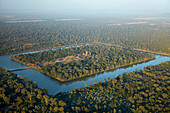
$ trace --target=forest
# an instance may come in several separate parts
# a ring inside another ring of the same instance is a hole
[[[92,22],[72,22],[74,23],[66,22],[67,23],[48,21],[49,22],[44,22],[30,23],[32,22],[24,23],[0,23],[0,55],[16,53],[19,53],[27,51],[31,51],[56,47],[77,44],[98,42],[102,43],[106,43],[118,45],[126,47],[148,50],[156,52],[165,53],[170,54],[170,37],[169,39],[170,31],[169,24],[165,24],[170,21],[160,20],[159,19],[156,21],[147,21],[147,24],[136,24],[132,25],[128,24],[114,25],[110,24],[106,19],[103,23],[96,22],[98,21]],[[124,20],[124,23],[131,21],[134,21],[134,19],[130,20]],[[113,19],[112,21],[114,22],[118,21]],[[152,24],[152,22],[155,23],[156,24]]]
[[[22,54],[14,56],[11,57],[11,59],[18,61],[23,64],[25,64],[29,66],[33,66],[36,69],[52,78],[62,81],[74,80],[75,79],[83,77],[113,69],[119,68],[125,66],[131,65],[148,60],[154,59],[155,57],[154,55],[142,53],[135,51],[132,49],[123,48],[106,46],[98,45],[85,45],[87,46],[69,48],[67,49],[59,49],[28,54]]]
[[[48,94],[47,90],[38,88],[35,82],[30,81],[29,79],[9,72],[1,67],[0,69],[0,111],[3,112],[48,112],[109,112],[118,113],[122,112],[125,113],[138,112],[142,113],[143,112],[170,112],[170,107],[169,109],[170,101],[169,97],[170,93],[170,85],[169,87],[170,79],[170,72],[169,68],[170,66],[170,62],[166,62],[155,66],[148,66],[142,70],[137,70],[128,74],[123,72],[123,75],[118,75],[117,78],[104,80],[98,83],[95,81],[88,87],[77,89],[73,91],[61,93],[54,95]]]
[[[149,60],[154,59],[154,55],[139,52],[137,49],[160,53],[170,55],[170,28],[169,19],[152,18],[148,20],[146,18],[142,19],[130,18],[132,19],[118,19],[107,19],[99,20],[97,19],[92,21],[88,20],[58,22],[50,20],[38,22],[33,22],[5,23],[0,21],[0,55],[12,54],[11,59],[26,65],[39,71],[50,77],[64,82],[65,81],[73,80],[99,73],[116,69],[122,67],[132,65]],[[99,82],[95,80],[89,84],[85,83],[85,87],[66,92],[61,92],[55,95],[50,94],[45,88],[39,88],[36,82],[31,81],[29,78],[19,76],[19,75],[12,73],[5,69],[0,67],[0,112],[21,112],[25,113],[30,112],[83,112],[96,113],[100,112],[123,113],[163,112],[168,113],[170,112],[170,62],[166,62],[155,66],[150,65],[141,70],[136,69],[134,72],[124,73],[121,75],[116,75],[116,78],[110,79],[111,78],[104,79]],[[48,49],[50,50],[36,53],[24,54],[15,54],[30,51],[41,50]],[[69,46],[73,45],[84,45],[80,47],[62,48],[59,47]],[[55,50],[51,48],[56,48]]]

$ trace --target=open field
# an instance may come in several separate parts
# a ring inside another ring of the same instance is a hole
[[[55,21],[68,21],[79,20],[83,20],[79,18],[71,18],[69,19],[55,19]]]
[[[144,24],[149,22],[132,22],[128,23],[125,23],[130,25],[133,24]]]

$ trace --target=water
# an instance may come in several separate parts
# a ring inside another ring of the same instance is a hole
[[[6,21],[3,23],[22,23],[35,22],[41,22],[46,20],[12,20],[10,21]]]
[[[85,83],[88,83],[89,86],[91,81],[93,84],[95,79],[98,83],[101,79],[103,82],[103,79],[107,79],[108,76],[110,79],[115,78],[117,74],[123,74],[123,72],[127,72],[127,73],[135,71],[136,67],[138,70],[142,70],[145,66],[146,67],[150,65],[156,65],[162,63],[160,62],[165,62],[170,61],[170,57],[159,55],[154,54],[156,57],[156,59],[150,61],[124,68],[117,69],[113,71],[101,73],[102,74],[96,74],[90,77],[81,78],[81,79],[74,81],[66,82],[64,83],[50,78],[45,75],[34,69],[30,69],[18,71],[12,72],[24,77],[29,77],[31,81],[36,81],[38,86],[41,88],[45,88],[49,91],[48,92],[54,95],[60,92],[64,92],[69,91],[76,89],[85,87]],[[13,55],[2,55],[4,56],[0,56],[0,67],[7,68],[5,69],[10,70],[22,68],[28,67],[15,61],[10,60],[10,57]],[[21,54],[24,54],[33,53],[39,51],[36,51],[32,52],[27,52]],[[63,48],[67,48],[69,47],[65,47]],[[78,46],[83,46],[81,45],[80,45]],[[71,45],[70,47],[72,47]]]

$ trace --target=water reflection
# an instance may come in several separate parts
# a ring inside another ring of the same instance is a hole
[[[156,65],[162,63],[160,62],[165,62],[170,61],[170,57],[167,57],[167,56],[152,54],[156,56],[156,59],[149,61],[133,65],[128,66],[121,68],[113,70],[106,71],[99,74],[95,74],[90,76],[91,77],[85,77],[75,80],[66,82],[62,82],[52,79],[49,77],[45,75],[34,69],[30,69],[19,71],[17,71],[13,72],[23,77],[29,77],[31,81],[36,81],[38,86],[41,88],[46,88],[49,92],[50,93],[54,95],[60,92],[62,92],[71,91],[76,89],[85,87],[85,83],[88,83],[89,86],[91,81],[93,84],[95,79],[98,82],[100,82],[100,80],[107,79],[108,76],[111,79],[116,77],[116,75],[123,74],[123,72],[125,72],[127,73],[135,71],[136,67],[138,70],[142,70],[145,67],[151,65]],[[12,55],[2,55],[4,56],[0,56],[0,67],[2,67],[8,69],[13,69],[26,67],[28,67],[17,62],[10,60],[10,56]],[[30,53],[28,51],[27,54]],[[26,54],[26,53],[22,53],[25,54]]]

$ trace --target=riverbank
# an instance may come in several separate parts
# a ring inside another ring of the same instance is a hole
[[[135,49],[134,47],[134,50],[142,52],[151,53],[158,54],[159,55],[170,56],[170,54],[162,53],[151,51],[140,49]]]
[[[10,59],[20,63],[34,69],[39,71],[41,68],[41,67],[35,65],[30,63],[27,63],[17,60],[15,57],[11,56]]]
[[[13,54],[17,54],[29,52],[36,51],[41,51],[51,49],[59,48],[72,46],[76,46],[89,44],[91,43],[78,43],[80,44],[76,44],[66,45],[58,46],[46,48],[33,49],[25,51],[22,51],[17,53],[13,52],[5,54],[0,54],[0,56]]]
[[[133,48],[134,50],[142,52],[151,53],[158,54],[159,55],[170,56],[170,54],[157,52],[147,50],[141,49]],[[111,44],[106,43],[94,42],[94,44],[103,44],[104,45],[117,47],[124,48],[128,48],[123,46]]]
[[[22,62],[16,59],[14,58],[16,57],[11,57],[11,59],[22,64],[34,69],[38,71],[51,78],[59,81],[60,82],[68,82],[78,80],[83,78],[92,76],[93,75],[102,73],[106,71],[110,71],[120,68],[122,68],[134,65],[145,62],[150,61],[156,58],[155,55],[154,57],[147,59],[145,59],[135,62],[125,65],[117,66],[114,68],[104,70],[97,73],[94,73],[86,75],[76,78],[67,80],[63,80],[63,79],[57,77],[53,77],[47,74],[48,73],[43,73],[43,71],[40,71],[43,69],[41,67],[37,66],[34,64]]]
[[[103,44],[104,45],[117,47],[124,48],[128,48],[123,46],[118,45],[105,43],[97,42],[93,42],[91,43],[85,43],[73,44],[69,45],[57,46],[49,48],[41,48],[34,50],[23,51],[18,53],[14,53],[0,54],[0,56],[3,55],[16,54],[28,52],[37,51],[45,50],[53,48],[55,49],[56,48],[60,48],[64,47],[75,46],[89,44]],[[160,55],[169,56],[170,56],[170,54],[166,53],[163,53],[151,51],[142,49],[133,48],[134,50],[148,53],[152,53]]]
[[[89,86],[91,81],[93,84],[94,80],[96,80],[98,84],[100,81],[101,80],[108,79],[106,78],[112,79],[116,77],[116,75],[123,75],[123,71],[127,73],[136,71],[136,69],[141,70],[143,70],[143,68],[151,65],[155,66],[165,62],[169,62],[170,61],[170,57],[165,56],[161,55],[157,55],[155,54],[156,57],[157,58],[150,61],[146,61],[142,63],[142,62],[138,64],[134,65],[132,65],[122,68],[115,69],[103,72],[104,73],[100,73],[93,75],[88,76],[90,77],[83,77],[79,79],[71,80],[67,82],[61,82],[55,79],[53,79],[42,73],[33,68],[25,70],[19,71],[17,71],[11,72],[19,75],[22,77],[27,77],[32,81],[38,82],[37,83],[40,88],[46,88],[50,94],[51,93],[53,95],[58,94],[56,93],[63,92],[72,91],[76,89],[83,88],[85,87],[85,83],[88,83]],[[14,61],[10,59],[11,55],[6,55],[4,56],[0,56],[0,67],[2,67],[8,70],[19,68],[25,68],[26,66],[21,64],[21,63]]]
[[[78,80],[80,80],[87,77],[90,77],[96,74],[100,74],[106,72],[107,71],[108,72],[121,68],[130,67],[128,66],[136,65],[141,63],[150,61],[156,59],[156,57],[152,57],[154,58],[151,58],[143,60],[129,64],[125,65],[118,66],[114,68],[108,69],[105,70],[100,72],[87,75],[77,78],[69,80],[65,80],[55,77],[53,77],[46,75],[51,78],[59,81],[60,82],[67,83],[65,82],[69,82],[73,81],[71,82]],[[44,73],[43,73],[43,74],[47,75]]]

